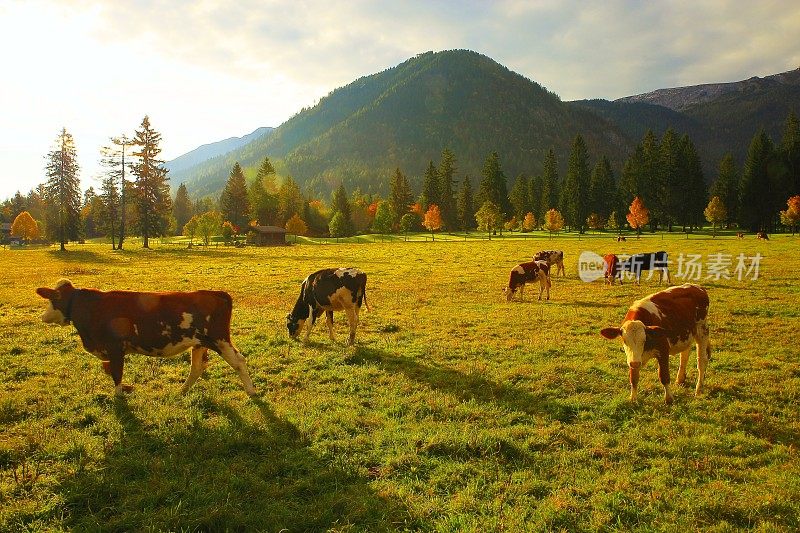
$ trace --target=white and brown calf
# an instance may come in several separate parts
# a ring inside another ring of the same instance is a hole
[[[546,299],[549,300],[549,292],[551,285],[549,273],[549,267],[545,261],[533,261],[520,264],[514,267],[510,272],[508,285],[502,290],[506,296],[507,301],[511,301],[515,293],[519,290],[521,302],[524,297],[524,288],[527,283],[531,283],[538,280],[540,286],[540,290],[538,299],[542,300],[542,293],[546,290]]]
[[[629,309],[620,327],[604,328],[601,333],[605,338],[613,339],[621,336],[628,363],[631,390],[630,395],[631,402],[636,400],[640,369],[649,360],[655,357],[659,366],[659,378],[665,389],[665,401],[669,405],[674,399],[669,387],[669,356],[680,353],[680,364],[675,384],[681,385],[685,382],[687,365],[692,342],[696,344],[698,361],[698,373],[695,394],[700,394],[708,362],[712,356],[707,319],[709,300],[706,290],[698,285],[685,284],[661,291],[634,302]]]
[[[331,340],[335,340],[333,330],[333,311],[342,311],[346,313],[350,328],[349,345],[354,345],[359,318],[359,313],[362,303],[369,309],[366,299],[366,274],[356,268],[329,268],[312,273],[302,282],[300,295],[293,309],[287,316],[287,327],[290,338],[296,338],[303,327],[307,323],[304,341],[308,339],[316,319],[325,311]]]
[[[561,250],[547,250],[538,252],[533,256],[533,261],[545,261],[549,267],[556,265],[556,270],[555,275],[557,275],[560,271],[563,277],[565,275],[564,258],[564,252]]]

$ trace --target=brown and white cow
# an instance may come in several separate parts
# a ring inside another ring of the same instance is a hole
[[[762,231],[761,231],[757,233],[757,239],[760,240],[769,240],[769,237],[767,233]]]
[[[207,362],[207,349],[215,350],[237,371],[246,392],[251,396],[256,393],[243,357],[230,340],[230,323],[232,312],[232,298],[228,293],[220,291],[164,292],[104,291],[88,288],[77,288],[68,280],[60,280],[54,289],[36,288],[37,294],[48,300],[49,306],[40,319],[44,322],[64,326],[73,323],[85,349],[103,362],[103,369],[113,378],[116,394],[132,391],[132,386],[122,384],[124,356],[132,352],[157,357],[173,357],[191,348],[191,371],[181,390],[186,393],[202,373]]]
[[[659,378],[665,389],[665,402],[670,405],[674,399],[669,387],[669,356],[680,352],[680,364],[675,384],[681,385],[685,382],[687,365],[692,342],[696,344],[698,360],[698,375],[695,394],[700,394],[708,362],[712,356],[707,319],[709,300],[706,290],[698,285],[685,284],[666,289],[636,301],[630,307],[620,327],[605,328],[600,332],[605,338],[612,339],[621,336],[629,367],[630,393],[631,402],[636,400],[640,369],[650,358],[655,358],[659,366]]]
[[[524,288],[527,283],[531,283],[538,280],[540,286],[540,290],[538,299],[541,300],[543,291],[546,291],[546,299],[549,300],[549,292],[551,285],[549,273],[550,269],[546,262],[542,261],[532,261],[517,265],[511,270],[508,285],[502,290],[506,296],[507,301],[511,301],[517,290],[520,292],[520,301],[522,301],[524,296]]]
[[[744,237],[744,233],[742,232],[737,232],[737,238],[739,239],[743,239]]]
[[[618,236],[617,237],[617,242],[625,242],[627,237],[620,235]]]
[[[612,285],[614,285],[614,280],[617,278],[622,286],[620,263],[619,257],[614,254],[608,254],[603,257],[604,263],[604,271],[605,283]]]
[[[533,261],[545,261],[549,267],[557,264],[556,275],[560,272],[565,276],[564,257],[564,252],[560,250],[547,250],[538,252],[533,256]]]
[[[367,275],[357,268],[329,268],[312,273],[302,282],[300,295],[293,309],[287,316],[287,328],[290,337],[295,339],[307,321],[307,327],[304,341],[307,341],[317,318],[325,311],[331,340],[335,340],[333,330],[333,311],[344,311],[347,315],[350,328],[349,345],[354,345],[359,318],[359,312],[362,302],[369,309],[366,298]]]

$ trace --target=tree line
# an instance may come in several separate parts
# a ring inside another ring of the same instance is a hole
[[[0,216],[10,222],[25,210],[33,221],[23,225],[64,246],[66,241],[95,236],[111,237],[112,247],[121,249],[128,234],[140,235],[146,248],[150,237],[182,234],[207,240],[213,235],[235,236],[253,225],[279,226],[294,234],[341,237],[368,232],[427,231],[503,231],[566,228],[575,231],[622,228],[626,224],[639,231],[648,223],[651,231],[700,228],[705,220],[754,231],[773,231],[778,225],[795,226],[792,198],[800,193],[800,125],[795,113],[788,114],[781,142],[777,144],[762,130],[754,135],[741,170],[730,152],[720,161],[714,182],[707,188],[698,152],[688,135],[679,136],[670,128],[659,138],[649,130],[626,160],[618,179],[607,157],[600,155],[593,165],[582,135],[575,136],[563,178],[553,148],[545,155],[540,175],[518,174],[510,188],[497,151],[487,155],[474,190],[472,176],[459,174],[456,154],[446,147],[437,161],[430,160],[423,172],[420,191],[415,192],[407,175],[398,167],[390,177],[387,198],[363,193],[357,188],[349,194],[341,181],[327,202],[300,188],[291,176],[279,177],[268,156],[248,179],[239,163],[234,163],[220,198],[192,199],[184,183],[170,198],[167,171],[159,158],[161,137],[146,116],[132,137],[115,137],[100,151],[104,173],[100,192],[90,188],[81,195],[75,144],[70,134],[63,128],[46,158],[47,181],[23,196],[19,193],[4,202]]]

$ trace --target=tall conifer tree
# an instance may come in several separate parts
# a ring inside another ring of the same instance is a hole
[[[140,228],[143,239],[143,248],[149,248],[149,238],[153,236],[164,235],[168,226],[168,216],[171,211],[171,198],[167,181],[167,170],[163,165],[164,161],[158,158],[161,151],[160,145],[161,135],[151,127],[149,117],[145,116],[138,131],[136,130],[133,142],[136,147],[133,155],[136,159],[132,167],[132,172],[136,178],[135,185]]]
[[[220,204],[223,220],[229,221],[241,229],[246,227],[250,210],[250,206],[245,178],[240,164],[236,162],[231,170],[225,187],[220,198]]]
[[[585,143],[581,135],[576,135],[571,150],[567,172],[561,192],[561,212],[567,224],[583,233],[585,228],[588,214],[587,198],[589,190],[589,179],[588,156]]]
[[[444,229],[451,231],[457,228],[457,213],[454,189],[456,168],[456,161],[454,153],[450,149],[445,148],[442,153],[441,159],[438,170],[440,199],[439,204]]]
[[[551,148],[548,152],[543,163],[542,188],[538,212],[539,212],[538,220],[543,220],[546,213],[551,209],[557,208],[560,196],[560,188],[556,158],[554,150]]]
[[[46,155],[46,174],[48,179],[46,187],[48,203],[52,206],[50,220],[48,226],[56,229],[55,235],[60,244],[60,249],[65,251],[65,245],[68,240],[77,238],[81,203],[81,195],[79,177],[79,166],[77,160],[77,153],[73,137],[63,127],[56,139],[55,147]]]

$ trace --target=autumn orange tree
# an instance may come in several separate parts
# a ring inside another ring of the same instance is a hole
[[[727,211],[719,196],[713,196],[704,211],[705,219],[712,224],[712,237],[716,237],[716,225],[725,221],[727,217]]]
[[[431,204],[425,214],[423,221],[423,226],[431,232],[432,240],[435,240],[434,233],[442,227],[442,221],[440,209],[437,204]]]
[[[791,196],[787,201],[787,210],[780,212],[781,223],[786,226],[791,228],[792,234],[796,233],[797,226],[800,221],[800,195]]]
[[[25,241],[29,241],[38,238],[40,233],[38,225],[28,211],[22,211],[13,221],[11,229],[11,236],[21,237]]]
[[[506,230],[512,232],[518,228],[519,226],[519,222],[516,217],[517,216],[512,216],[512,218],[506,222],[504,226]]]
[[[536,218],[532,212],[528,212],[525,216],[522,225],[523,230],[527,232],[533,231],[536,227]]]
[[[649,210],[645,207],[644,203],[640,197],[636,196],[631,204],[629,208],[629,212],[626,216],[627,221],[632,228],[637,230],[637,237],[641,235],[641,227],[649,222]]]

